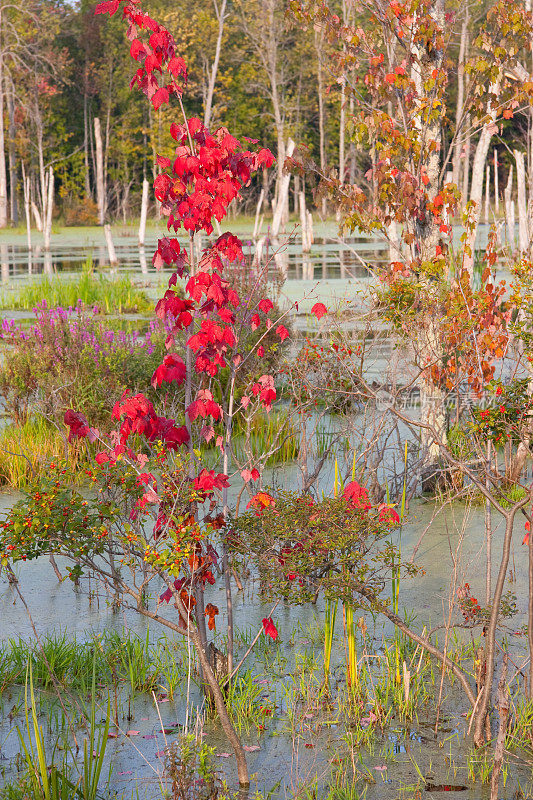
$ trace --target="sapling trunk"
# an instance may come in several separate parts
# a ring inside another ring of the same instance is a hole
[[[222,563],[225,585],[227,616],[227,665],[228,675],[231,676],[233,671],[234,630],[233,621],[233,613],[231,583],[231,576],[227,546],[224,533],[222,539],[223,554]],[[229,468],[229,450],[231,441],[235,390],[235,367],[232,363],[231,370],[228,411],[226,417],[226,425],[223,460],[223,473],[227,475]],[[228,487],[223,487],[223,510],[224,520],[227,521],[229,515],[228,496]]]
[[[528,553],[528,564],[529,586],[527,632],[529,648],[529,680],[528,695],[530,700],[533,700],[533,531],[530,530],[529,534]]]
[[[247,787],[250,783],[245,751],[237,733],[230,720],[221,688],[211,667],[206,649],[203,648],[197,631],[190,629],[189,636],[197,652],[204,679],[209,686],[221,725],[234,751],[236,759],[238,776],[241,787]],[[146,609],[138,607],[139,613],[165,626],[178,633],[183,634],[183,630],[176,624]],[[178,594],[174,592],[174,598],[178,605],[180,613],[187,618],[187,613]]]
[[[513,506],[505,516],[506,521],[503,545],[503,551],[492,603],[490,616],[485,635],[485,654],[486,668],[485,683],[475,716],[474,733],[474,740],[477,747],[484,745],[484,733],[485,721],[489,708],[492,688],[495,658],[497,625],[510,555],[514,521],[517,512],[529,500],[526,498]]]
[[[502,670],[498,688],[498,703],[500,720],[498,733],[494,755],[494,761],[491,779],[491,789],[490,800],[497,800],[498,796],[499,783],[505,748],[505,743],[509,714],[510,701],[508,689],[506,684],[508,661],[508,656],[505,652],[503,659]]]
[[[486,549],[486,605],[489,606],[491,595],[491,583],[492,561],[492,539],[491,502],[487,496],[485,499],[485,527]],[[488,493],[491,487],[490,481],[491,459],[491,443],[488,439],[486,447],[486,488]]]

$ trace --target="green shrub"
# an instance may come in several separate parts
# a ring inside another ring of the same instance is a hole
[[[0,372],[0,389],[4,395],[7,413],[16,424],[24,424],[35,409],[62,426],[65,409],[72,407],[86,415],[92,425],[108,426],[112,424],[110,412],[114,402],[126,391],[134,393],[140,390],[149,395],[151,375],[164,356],[164,332],[157,322],[151,322],[144,334],[111,329],[96,315],[87,312],[80,306],[72,311],[61,308],[40,310],[36,324],[27,329],[16,326],[13,321],[3,321],[2,340],[8,346]]]

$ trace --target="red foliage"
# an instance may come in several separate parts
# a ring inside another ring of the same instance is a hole
[[[262,619],[265,636],[270,637],[274,641],[278,638],[278,631],[271,617]]]
[[[323,303],[319,302],[312,307],[311,311],[316,317],[319,320],[325,315],[327,314],[327,308]]]
[[[83,414],[70,409],[65,412],[64,419],[65,424],[69,427],[68,441],[71,442],[75,439],[88,437],[90,432],[90,426]]]
[[[252,508],[257,509],[256,513],[259,514],[267,507],[275,506],[275,501],[272,496],[265,492],[258,492],[249,502],[246,507],[247,509]]]
[[[175,354],[172,353],[165,356],[162,363],[155,371],[151,381],[154,388],[160,386],[164,382],[170,383],[177,382],[179,386],[185,380],[186,370],[185,364],[181,358]]]
[[[344,488],[343,497],[355,507],[365,510],[369,510],[371,507],[368,491],[356,482],[352,481]]]

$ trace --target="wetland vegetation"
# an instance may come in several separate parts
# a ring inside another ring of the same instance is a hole
[[[0,234],[0,273],[2,278],[0,484],[0,796],[4,800],[402,800],[441,797],[525,800],[533,795],[533,473],[533,308],[531,163],[533,81],[530,76],[531,11],[519,3],[455,4],[436,2],[225,2],[170,10],[158,1],[107,0],[96,5],[29,0],[27,8],[5,6],[0,14],[0,109],[8,109],[0,156],[0,228],[24,205],[26,230]],[[98,232],[69,234],[58,233],[58,223],[99,223]],[[243,83],[269,101],[258,111]]]

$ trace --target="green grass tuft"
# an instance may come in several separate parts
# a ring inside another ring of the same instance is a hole
[[[52,277],[47,276],[31,282],[12,292],[3,294],[1,300],[2,308],[31,310],[42,305],[44,301],[48,307],[76,307],[80,301],[87,306],[98,306],[101,312],[106,314],[134,312],[142,313],[153,309],[153,303],[143,290],[137,289],[129,277],[123,276],[113,280],[89,271],[85,271],[73,279],[60,276]]]

